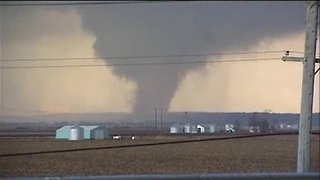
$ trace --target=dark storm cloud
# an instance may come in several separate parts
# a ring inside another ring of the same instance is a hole
[[[97,56],[134,56],[180,54],[186,54],[227,51],[229,49],[245,50],[256,43],[263,38],[274,37],[278,37],[290,33],[300,32],[304,30],[305,16],[305,2],[188,2],[180,2],[176,3],[164,3],[129,5],[91,6],[79,7],[78,10],[82,18],[84,28],[96,36],[96,41],[94,46]],[[152,66],[130,67],[120,66],[113,69],[115,74],[135,81],[138,86],[134,108],[135,112],[151,111],[155,107],[161,107],[167,110],[181,80],[190,69],[199,68],[200,65],[172,65],[168,66]],[[177,61],[183,59],[168,59]]]

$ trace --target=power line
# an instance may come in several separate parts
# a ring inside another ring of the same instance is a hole
[[[62,2],[48,3],[4,3],[0,3],[0,6],[61,6],[86,5],[112,5],[131,4],[137,4],[156,3],[161,3],[184,2],[188,2],[188,0],[186,1],[159,1],[150,0],[146,1],[106,1],[100,2],[102,1],[84,2],[68,2],[60,3]],[[190,0],[189,1],[190,3]]]
[[[3,108],[1,106],[0,111],[5,111],[18,112],[22,112],[33,113],[37,113],[50,114],[50,112],[45,111],[33,110],[21,109],[17,109]]]
[[[284,50],[277,50],[273,51],[261,51],[241,52],[229,52],[213,53],[193,54],[184,54],[164,55],[159,55],[131,56],[114,56],[94,57],[81,57],[61,58],[0,58],[0,61],[11,61],[9,62],[18,61],[66,61],[73,60],[71,61],[80,60],[85,60],[106,59],[110,60],[115,59],[136,59],[157,58],[164,58],[185,57],[199,57],[214,56],[231,55],[252,54],[265,54],[276,53],[280,53],[287,52]],[[289,52],[296,53],[302,53],[304,52],[296,51],[291,51]]]
[[[279,58],[264,58],[260,59],[237,59],[231,60],[233,59],[223,60],[213,60],[193,61],[182,61],[162,62],[155,62],[135,63],[121,63],[115,64],[117,63],[111,64],[94,64],[74,65],[58,65],[38,66],[4,66],[0,67],[2,69],[35,69],[54,68],[71,68],[90,67],[99,67],[118,66],[137,66],[156,65],[174,65],[189,64],[193,64],[212,63],[225,63],[244,62],[263,61],[265,61],[282,60]]]

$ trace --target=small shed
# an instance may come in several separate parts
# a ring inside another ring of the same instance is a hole
[[[107,129],[107,128],[100,126],[81,126],[84,130],[84,139],[104,139],[109,138],[109,133]]]
[[[183,132],[186,133],[197,133],[197,126],[193,124],[187,123],[183,126]]]
[[[197,132],[200,133],[205,133],[205,128],[203,126],[199,125],[195,126],[197,127]]]
[[[183,130],[184,133],[191,133],[191,126],[193,126],[189,123],[188,123],[184,125]]]
[[[56,139],[69,139],[70,137],[70,132],[72,127],[75,127],[73,126],[64,126],[56,130]]]

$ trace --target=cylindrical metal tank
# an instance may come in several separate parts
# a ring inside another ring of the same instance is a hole
[[[192,129],[191,128],[191,124],[185,124],[184,127],[184,133],[191,133]]]
[[[182,129],[180,125],[174,125],[170,127],[170,133],[181,133],[182,131]]]
[[[83,128],[79,127],[80,126],[74,126],[76,127],[72,127],[70,130],[70,135],[69,140],[78,140],[83,139],[83,132],[84,132]]]
[[[209,125],[209,133],[215,133],[216,131],[216,127],[213,125]]]

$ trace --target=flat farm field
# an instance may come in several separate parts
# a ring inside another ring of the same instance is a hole
[[[165,138],[152,139],[124,140],[104,140],[80,141],[74,142],[57,140],[43,137],[39,138],[0,138],[0,172],[0,177],[33,176],[73,176],[135,174],[164,174],[199,173],[237,173],[260,172],[295,172],[296,168],[297,142],[298,135],[279,135],[277,136],[255,137],[240,139],[233,139],[199,142],[145,146],[105,149],[97,149],[93,150],[24,155],[14,156],[1,156],[5,154],[60,150],[80,148],[105,147],[161,142],[165,141]],[[314,172],[320,172],[320,154],[319,150],[320,146],[320,135],[312,135],[311,152],[311,170]]]

